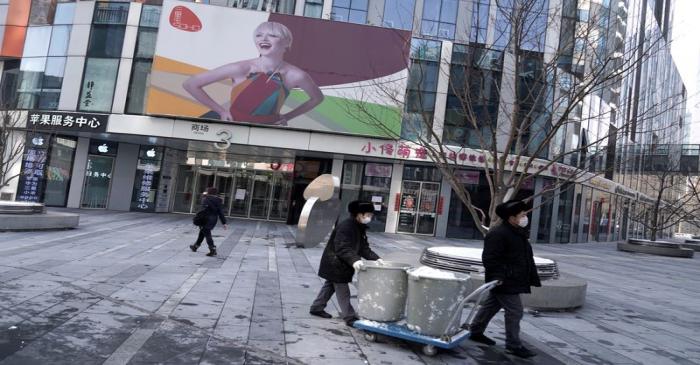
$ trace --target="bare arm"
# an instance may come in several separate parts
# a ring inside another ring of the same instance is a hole
[[[301,70],[297,71],[299,74],[295,74],[294,80],[294,84],[305,92],[309,96],[309,100],[300,105],[296,108],[287,113],[282,116],[284,123],[311,110],[323,101],[324,96],[319,88],[310,76]]]
[[[229,111],[209,96],[203,89],[203,87],[216,82],[227,79],[231,79],[235,80],[237,75],[245,73],[245,65],[241,62],[228,64],[209,71],[194,75],[187,79],[183,84],[183,88],[194,97],[195,100],[219,114],[222,120],[232,120],[231,116]]]

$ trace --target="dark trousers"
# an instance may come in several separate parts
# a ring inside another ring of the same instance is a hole
[[[197,247],[199,247],[204,239],[206,239],[206,241],[210,250],[212,250],[216,248],[214,244],[210,229],[204,227],[200,227],[200,229],[198,237],[194,245]]]
[[[473,334],[483,334],[490,321],[493,317],[501,308],[505,309],[506,348],[518,348],[522,346],[519,336],[520,328],[520,321],[523,316],[523,308],[519,294],[504,294],[490,293],[482,304],[474,318],[470,326],[470,332]]]
[[[325,281],[318,295],[311,306],[310,311],[322,311],[326,308],[327,303],[335,293],[341,311],[340,315],[343,320],[348,320],[356,317],[355,311],[350,301],[350,289],[348,283],[333,283],[329,281]]]

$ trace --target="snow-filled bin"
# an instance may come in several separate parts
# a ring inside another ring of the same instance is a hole
[[[395,262],[386,261],[382,264],[372,261],[365,261],[365,263],[358,273],[358,313],[360,317],[365,319],[384,322],[391,321],[398,321],[403,317],[407,292],[407,276],[406,272],[411,266],[407,264]]]
[[[463,308],[459,305],[469,293],[469,275],[422,266],[408,271],[408,291],[406,311],[406,321],[408,329],[426,335],[438,337],[444,335],[451,335],[459,331],[459,322],[460,316],[455,314]]]

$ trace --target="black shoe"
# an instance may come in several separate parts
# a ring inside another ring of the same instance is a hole
[[[522,358],[528,358],[533,357],[537,355],[538,354],[528,349],[523,346],[522,346],[518,348],[506,348],[506,353]]]
[[[345,320],[346,325],[352,327],[353,327],[354,323],[360,319],[357,317],[352,317],[352,318]]]
[[[491,346],[496,344],[496,342],[488,337],[482,333],[480,334],[471,334],[469,337],[470,340],[476,342]]]
[[[320,317],[325,319],[329,319],[332,318],[332,315],[322,310],[318,311],[310,311],[309,313],[312,315]]]
[[[191,252],[196,252],[198,248],[198,246],[196,245],[190,245],[189,248],[193,251]]]
[[[217,255],[217,253],[216,249],[212,249],[214,250],[211,250],[205,255],[208,256],[212,257]]]

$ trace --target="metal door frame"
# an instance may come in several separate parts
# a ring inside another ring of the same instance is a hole
[[[405,182],[414,183],[419,183],[418,196],[416,200],[416,205],[413,232],[400,231],[398,228],[399,224],[399,220],[397,218],[397,232],[402,233],[418,235],[430,236],[434,236],[436,228],[437,220],[437,216],[435,218],[435,223],[433,227],[432,233],[417,233],[418,220],[420,213],[420,205],[422,201],[423,197],[423,184],[434,184],[438,186],[437,193],[437,198],[434,215],[437,215],[437,205],[439,203],[439,199],[441,183],[439,182],[429,181],[403,180],[401,184],[400,200],[403,198],[404,191],[403,187]],[[401,214],[400,201],[399,203],[399,215]]]

